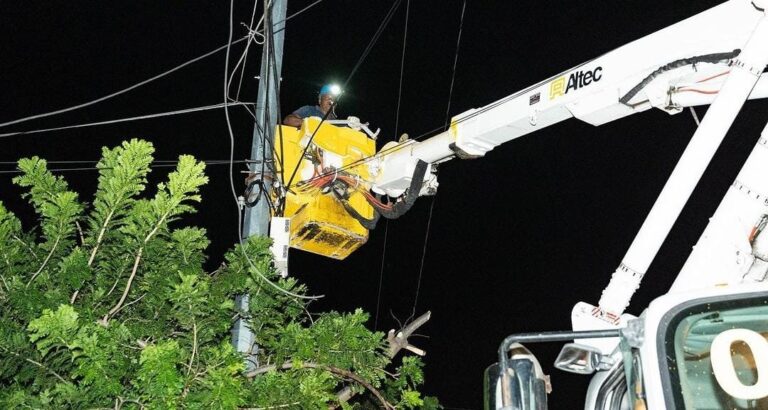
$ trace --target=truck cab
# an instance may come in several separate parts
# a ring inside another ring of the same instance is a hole
[[[636,409],[768,409],[768,283],[718,287],[709,290],[666,294],[654,300],[639,318],[631,320],[611,338],[617,347],[609,356],[590,346],[572,343],[566,344],[555,362],[557,369],[584,374],[594,374],[587,393],[584,409],[603,410]],[[525,340],[528,347],[533,343],[598,338],[608,339],[605,330],[575,332],[553,332],[513,335],[504,341],[514,340],[503,347],[506,356],[505,371],[497,363],[486,369],[485,392],[485,409],[546,409],[549,380],[535,356],[516,340]],[[506,406],[501,404],[505,393],[509,399]]]

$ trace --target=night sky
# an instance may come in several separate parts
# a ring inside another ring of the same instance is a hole
[[[293,250],[290,257],[291,274],[308,283],[311,293],[327,295],[310,309],[350,311],[359,306],[370,312],[374,327],[386,228],[387,236],[377,329],[386,331],[412,315],[428,222],[430,228],[415,314],[432,310],[432,319],[411,342],[427,351],[425,393],[438,396],[447,409],[482,408],[482,371],[494,361],[498,345],[506,335],[517,332],[570,329],[570,309],[577,301],[596,303],[696,127],[688,112],[673,116],[653,110],[597,128],[573,119],[498,147],[481,159],[469,161],[454,160],[440,166],[438,196],[419,199],[411,212],[372,231],[369,242],[343,262]],[[106,95],[160,73],[228,42],[228,1],[26,2],[0,5],[0,122],[70,106]],[[450,110],[451,116],[487,104],[719,3],[715,1],[634,1],[596,2],[484,1],[468,1]],[[287,23],[281,99],[283,114],[313,102],[322,83],[345,80],[393,1],[326,0]],[[229,158],[229,140],[223,111],[215,111],[75,130],[0,138],[0,162],[36,154],[50,160],[97,160],[102,148],[136,136],[154,142],[160,160],[170,160],[185,152],[210,161]],[[411,1],[398,131],[415,137],[444,124],[463,0]],[[766,102],[748,102],[646,276],[628,311],[635,315],[668,288],[760,133],[766,119]],[[4,132],[83,123],[221,103],[225,53],[219,53],[133,92],[83,110],[0,129]],[[395,129],[406,0],[348,87],[337,113],[342,117],[353,114],[383,130],[377,146],[397,138]],[[225,165],[211,165],[199,212],[185,220],[206,228],[212,241],[209,265],[215,267],[237,238],[237,220]],[[553,382],[550,409],[580,408],[589,378],[567,374],[551,367],[560,345],[531,345]],[[21,190],[11,184],[12,174],[1,173],[0,199],[31,228],[35,223],[31,207],[19,199]],[[243,109],[232,108],[236,160],[249,155],[253,122]],[[250,51],[240,99],[255,102],[261,47],[253,46]],[[66,172],[72,186],[90,201],[97,173]],[[254,2],[235,1],[234,38],[244,36]],[[288,0],[289,15],[312,3],[308,0]],[[154,184],[168,171],[160,168],[151,173]],[[242,43],[232,48],[232,63],[243,51]]]

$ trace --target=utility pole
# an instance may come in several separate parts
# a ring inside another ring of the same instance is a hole
[[[263,45],[256,109],[255,113],[256,121],[253,134],[250,169],[251,177],[261,181],[262,192],[258,201],[254,206],[245,208],[245,215],[242,236],[246,238],[254,235],[269,236],[270,212],[268,201],[273,176],[268,161],[272,161],[273,133],[278,120],[278,95],[281,73],[287,4],[287,0],[264,1],[265,29],[265,41]],[[249,369],[257,367],[256,356],[259,347],[254,342],[253,334],[245,319],[239,318],[232,329],[232,339],[237,351],[248,355],[247,365]],[[242,295],[235,300],[239,311],[248,312],[249,295]],[[270,26],[273,34],[269,34]]]

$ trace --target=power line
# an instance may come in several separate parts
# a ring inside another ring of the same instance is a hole
[[[402,92],[404,66],[407,42],[408,25],[410,5],[410,0],[407,0],[404,28],[402,52],[401,60],[397,107],[396,112],[395,135],[397,136],[398,132],[401,100]],[[382,254],[380,268],[380,274],[377,292],[377,298],[375,314],[374,329],[375,331],[377,328],[380,308],[381,294],[385,267],[389,220],[385,219],[385,225],[384,238],[382,248]]]
[[[395,137],[397,138],[399,127],[400,108],[401,102],[403,80],[404,74],[404,66],[406,51],[407,41],[408,25],[410,6],[410,0],[407,0],[406,7],[405,25],[404,30],[402,51],[399,82],[398,95],[396,115],[395,132]]]
[[[416,289],[411,317],[415,316],[423,273],[425,262],[428,242],[434,206],[436,201],[436,196],[434,196],[431,201],[425,236]],[[451,102],[458,56],[466,6],[466,0],[464,0],[462,8],[457,39],[455,56],[451,79],[450,90],[448,98],[445,123],[446,129],[450,118],[449,115]]]
[[[38,114],[9,121],[0,124],[0,128],[29,121],[35,119],[43,118],[73,111],[93,105],[121,95],[154,81],[164,77],[189,65],[215,54],[247,39],[252,39],[255,31],[251,29],[248,35],[242,37],[183,63],[171,69],[145,80],[123,89],[93,100],[73,106],[45,113]],[[318,0],[293,14],[277,24],[286,22],[308,10],[321,2],[323,0]]]
[[[94,100],[66,108],[53,111],[46,113],[38,114],[10,121],[4,123],[0,123],[0,128],[36,119],[53,116],[63,113],[72,111],[90,106],[118,96],[140,87],[161,78],[166,76],[187,66],[219,52],[234,44],[250,38],[250,34],[232,42],[227,44],[181,64],[169,70],[150,78],[118,91],[96,99]]]
[[[235,74],[241,63],[243,64],[240,73],[237,91],[234,100],[239,100],[239,97],[247,63],[247,58],[249,49],[252,43],[250,40],[246,45],[245,49],[230,76],[228,84],[228,91],[230,87]],[[254,36],[258,30],[258,27],[263,20],[263,16],[256,25],[256,28],[253,28],[258,2],[255,0],[249,25],[247,27],[250,36],[252,36],[253,42],[258,43]]]
[[[413,307],[412,309],[411,318],[415,316],[415,313],[419,296],[424,267],[429,236],[434,206],[436,200],[436,196],[433,196],[430,206],[428,219],[427,222],[425,236],[420,265]]]
[[[84,171],[89,171],[111,169],[111,167],[69,167],[67,168],[56,168],[48,169],[48,171],[55,172]],[[219,165],[228,165],[230,160],[221,160],[218,162],[200,160],[201,162],[205,162],[206,166]],[[167,163],[165,164],[152,164],[148,166],[151,168],[160,168],[175,167],[177,163]],[[0,174],[20,174],[24,171],[18,170],[0,170]],[[247,160],[237,160],[233,163],[245,163],[250,162]]]
[[[377,329],[381,297],[381,293],[383,281],[383,275],[385,267],[386,247],[387,243],[388,231],[388,227],[389,221],[387,218],[385,221],[384,238],[384,242],[382,251],[382,255],[380,269],[380,275],[377,293],[377,298],[375,316],[374,327],[374,331],[378,330]]]
[[[273,24],[276,26],[286,22],[312,8],[323,1],[324,0],[316,0],[315,2],[307,6],[295,13],[281,21]],[[282,28],[277,30],[272,34],[276,34],[286,29],[285,28],[285,27]]]
[[[445,128],[447,129],[449,124],[450,116],[450,110],[453,90],[454,86],[456,69],[458,60],[464,20],[466,5],[466,0],[464,0],[462,7],[460,20],[455,53],[450,86],[447,106],[445,120]]]
[[[44,133],[63,130],[89,127],[141,120],[177,115],[222,108],[230,106],[243,106],[254,105],[254,103],[248,102],[230,102],[190,108],[173,111],[125,118],[95,122],[57,127],[43,129],[20,131],[0,134],[0,138],[3,138],[20,135],[26,135]]]
[[[45,159],[47,164],[94,164],[99,162],[101,160],[49,160]],[[227,163],[230,159],[218,159],[214,160],[197,160],[199,161],[209,163]],[[153,160],[152,163],[155,164],[159,164],[170,163],[174,164],[178,163],[178,160]],[[0,161],[0,165],[16,165],[19,161]],[[249,160],[237,160],[239,161],[252,162],[256,162]]]

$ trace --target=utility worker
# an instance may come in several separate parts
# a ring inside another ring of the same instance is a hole
[[[328,84],[322,87],[318,96],[318,103],[314,106],[307,105],[301,107],[285,117],[283,121],[284,125],[300,128],[304,118],[311,117],[326,118],[326,120],[335,120],[337,117],[334,111],[336,98],[341,93],[340,86]]]

